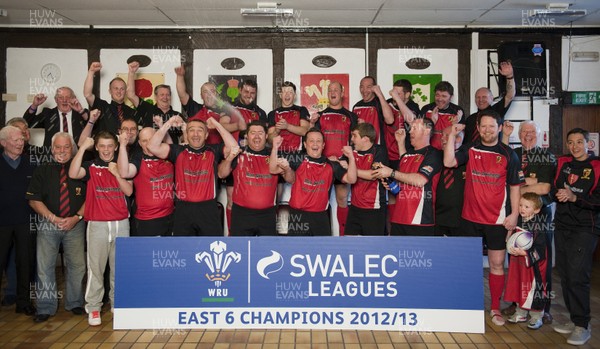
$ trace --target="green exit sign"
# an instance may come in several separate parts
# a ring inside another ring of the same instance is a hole
[[[573,92],[572,95],[572,104],[575,105],[593,105],[600,104],[600,91],[593,91],[589,92]]]

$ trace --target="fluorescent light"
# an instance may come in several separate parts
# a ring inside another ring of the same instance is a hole
[[[580,16],[584,16],[588,13],[586,9],[569,9],[570,4],[566,3],[549,3],[545,9],[535,9],[527,11],[529,17],[542,16],[557,17]]]
[[[600,59],[600,53],[596,51],[575,51],[577,52],[572,52],[571,59],[572,61],[577,62],[598,62]]]
[[[281,16],[288,17],[293,16],[294,9],[288,8],[278,8],[279,3],[269,2],[258,2],[256,8],[241,8],[240,12],[244,16]]]

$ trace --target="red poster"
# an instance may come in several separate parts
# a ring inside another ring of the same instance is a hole
[[[350,93],[349,80],[349,74],[301,74],[300,83],[300,96],[301,94],[300,104],[308,109],[311,114],[318,111],[321,111],[328,107],[329,102],[328,97],[328,87],[331,82],[337,82],[341,83],[344,89],[344,95],[343,104],[345,108],[349,109],[349,97]]]

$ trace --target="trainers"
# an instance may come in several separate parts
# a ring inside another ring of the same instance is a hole
[[[543,322],[542,318],[536,318],[538,319],[531,318],[527,326],[530,329],[536,330],[542,327],[543,326]]]
[[[520,323],[527,322],[527,316],[525,315],[526,316],[521,315],[516,312],[513,315],[508,318],[508,321],[512,323]]]
[[[97,326],[101,325],[101,319],[100,312],[98,311],[93,311],[89,313],[88,322],[90,326]]]
[[[553,328],[556,332],[563,334],[570,334],[575,328],[575,327],[574,323],[569,321],[569,322],[561,324],[554,325]]]
[[[492,323],[497,326],[501,326],[505,325],[505,321],[499,310],[491,310],[490,315],[492,318]]]
[[[543,317],[542,318],[544,324],[552,324],[553,322],[553,316],[549,313],[544,313]]]
[[[584,345],[591,337],[591,331],[589,327],[587,328],[576,326],[571,334],[567,340],[567,343],[573,345],[579,346],[580,345]]]
[[[515,313],[516,309],[516,303],[512,303],[511,305],[501,310],[502,315],[507,316],[511,316]]]

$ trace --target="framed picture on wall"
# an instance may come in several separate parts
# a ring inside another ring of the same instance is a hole
[[[434,92],[435,85],[443,80],[442,74],[394,74],[392,82],[393,83],[401,79],[405,79],[411,82],[412,86],[412,90],[411,99],[418,104],[420,108],[430,103],[434,102],[435,94],[435,90]]]
[[[307,108],[311,114],[317,112],[321,111],[327,108],[329,104],[328,95],[328,88],[331,82],[340,82],[344,88],[344,95],[349,97],[351,88],[349,85],[349,74],[301,74],[300,79],[300,94],[301,104]],[[350,109],[349,102],[349,98],[343,98],[343,105],[346,109]]]

